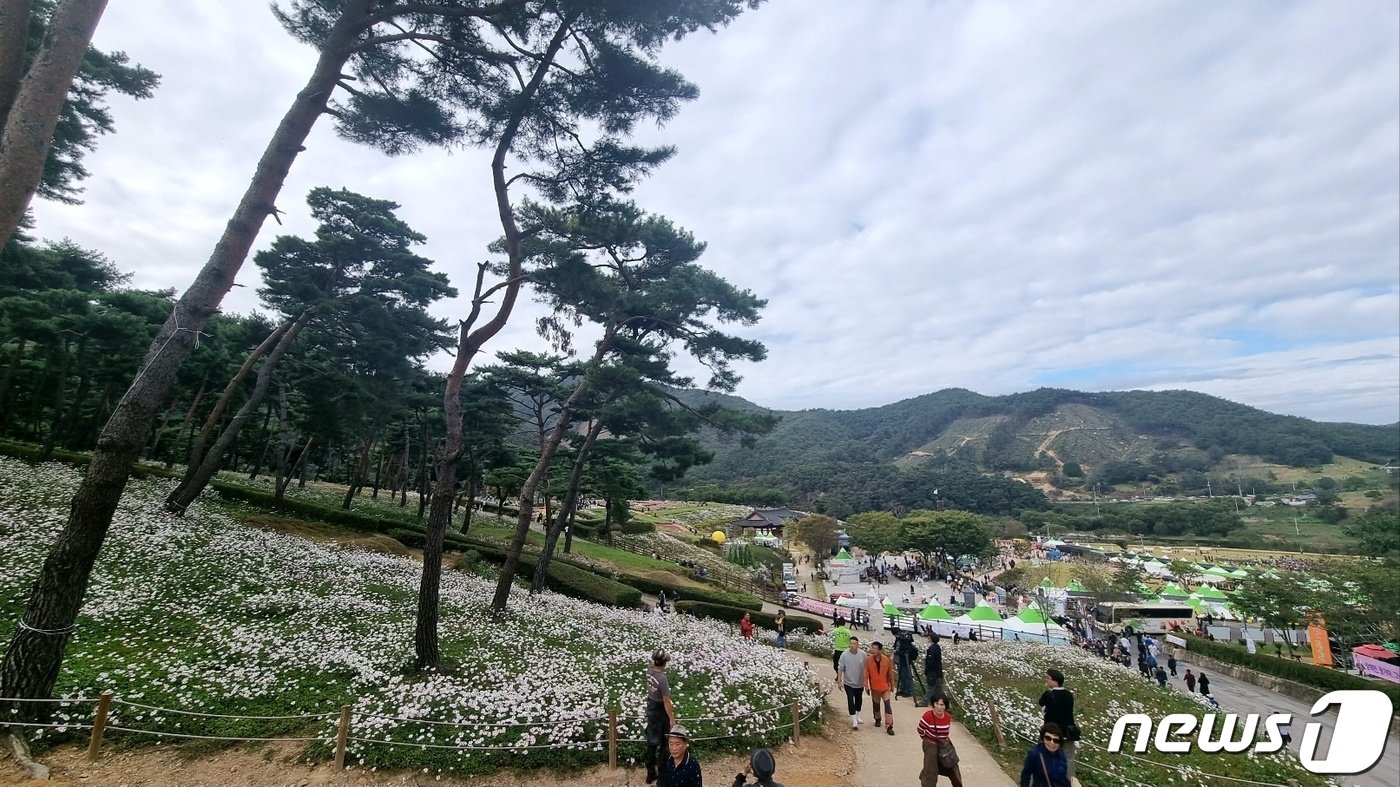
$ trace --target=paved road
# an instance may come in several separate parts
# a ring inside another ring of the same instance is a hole
[[[1207,670],[1211,691],[1221,706],[1222,711],[1240,714],[1255,713],[1265,715],[1273,713],[1287,713],[1293,716],[1291,751],[1296,753],[1299,749],[1306,723],[1315,722],[1322,725],[1317,756],[1323,756],[1328,751],[1336,720],[1335,713],[1327,713],[1317,717],[1309,717],[1311,704],[1292,699],[1267,689]],[[1338,784],[1348,787],[1394,787],[1400,783],[1400,733],[1393,726],[1380,762],[1366,774],[1335,777]],[[1184,694],[1189,693],[1182,678],[1188,666],[1197,675],[1200,671],[1193,665],[1184,661],[1178,663],[1178,678],[1169,679],[1169,686]],[[1132,656],[1136,664],[1136,650]]]

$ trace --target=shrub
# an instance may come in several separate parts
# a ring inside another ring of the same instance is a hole
[[[222,481],[214,480],[209,485],[223,497],[249,503],[266,509],[287,512],[329,524],[333,524],[363,532],[388,534],[390,530],[405,528],[405,524],[360,513],[323,505],[287,496],[279,503],[273,493]],[[422,547],[421,543],[407,545]]]
[[[1224,662],[1241,666],[1323,690],[1349,689],[1378,690],[1387,694],[1395,705],[1400,706],[1400,685],[1369,680],[1352,674],[1274,656],[1252,655],[1240,648],[1187,635],[1188,650]]]
[[[622,534],[633,535],[656,532],[656,524],[633,519],[621,525],[619,530]]]
[[[675,606],[679,612],[736,623],[741,620],[745,612],[749,613],[754,624],[776,631],[776,615],[764,612],[726,605],[693,601],[679,601]],[[822,621],[807,616],[789,615],[786,619],[786,630],[790,633],[801,631],[811,634],[821,633],[824,627]]]
[[[626,572],[617,572],[618,579],[646,593],[655,594],[662,590],[666,591],[670,597],[682,600],[697,601],[739,608],[756,612],[762,610],[763,601],[753,594],[730,592],[704,587],[680,586],[656,580],[652,578]]]

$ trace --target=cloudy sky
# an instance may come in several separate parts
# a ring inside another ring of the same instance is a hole
[[[642,206],[671,217],[709,243],[706,264],[770,302],[753,334],[769,346],[768,361],[744,367],[739,395],[782,409],[867,407],[955,385],[994,395],[1048,386],[1093,390],[1190,388],[1274,411],[1320,419],[1386,423],[1400,421],[1400,7],[1386,0],[1096,3],[773,0],[715,35],[701,34],[665,48],[661,58],[700,86],[702,95],[666,127],[644,131],[646,141],[675,143],[680,153],[636,192]],[[153,100],[112,102],[118,128],[86,162],[92,174],[82,206],[36,204],[40,236],[72,239],[107,253],[143,287],[185,287],[207,256],[277,121],[309,73],[314,55],[282,32],[264,3],[221,0],[148,0],[111,4],[95,39],[164,75]],[[341,186],[403,204],[401,215],[431,239],[424,252],[463,286],[497,234],[486,157],[469,149],[394,159],[339,141],[324,121],[295,166],[279,202],[288,223],[263,227],[260,248],[280,232],[310,233],[303,197],[315,185]],[[532,308],[519,311],[493,349],[535,346]],[[225,306],[230,312],[255,309],[256,268],[249,262]],[[460,315],[460,304],[443,304],[440,316]]]

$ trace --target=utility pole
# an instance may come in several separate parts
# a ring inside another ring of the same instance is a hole
[[[1101,512],[1099,502],[1099,490],[1100,484],[1096,481],[1094,495],[1094,502],[1096,510],[1096,517],[1101,517]]]

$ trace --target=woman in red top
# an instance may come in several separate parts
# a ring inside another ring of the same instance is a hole
[[[750,613],[745,612],[740,624],[741,633],[744,638],[749,639],[753,638],[753,625]]]
[[[963,787],[957,760],[957,755],[950,738],[952,719],[947,710],[946,701],[942,696],[934,695],[929,709],[922,714],[918,727],[918,733],[921,739],[923,752],[923,768],[919,775],[920,787],[935,787],[941,775],[947,775],[954,787]]]

